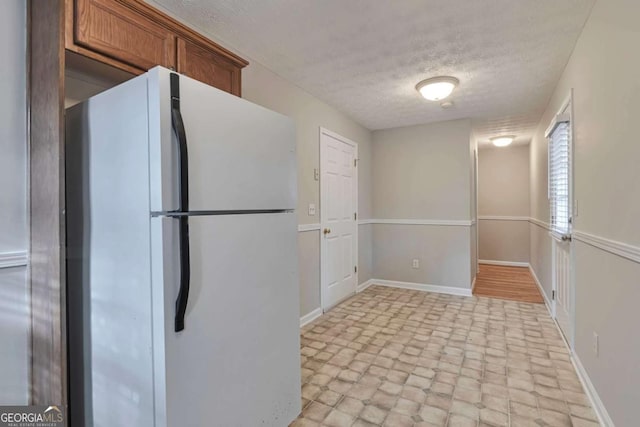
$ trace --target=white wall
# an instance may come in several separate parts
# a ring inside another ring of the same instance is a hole
[[[638,161],[640,154],[638,123],[640,115],[640,52],[637,45],[640,38],[640,3],[635,0],[598,0],[544,114],[531,147],[531,215],[548,223],[547,182],[547,158],[544,131],[573,87],[574,91],[574,195],[578,202],[578,215],[574,218],[575,292],[575,351],[614,423],[619,426],[637,425],[640,376],[640,342],[637,338],[636,326],[640,324],[640,313],[638,309],[640,265],[636,262],[584,242],[580,232],[630,245],[640,251],[640,209]],[[550,264],[550,242],[540,236],[545,232],[532,224],[531,260],[547,293],[550,289],[550,275],[545,271]],[[593,332],[599,333],[600,352],[597,356],[592,349]]]
[[[0,82],[0,125],[0,239],[0,405],[27,404],[29,396],[29,331],[30,327],[29,304],[29,290],[26,280],[26,253],[28,245],[27,230],[27,209],[26,186],[27,180],[26,91],[26,4],[23,0],[8,0],[3,3],[0,18],[0,54],[5,64]],[[15,267],[5,266],[23,264]]]
[[[472,211],[472,169],[470,159],[471,120],[455,120],[424,125],[373,131],[372,174],[373,218],[383,220],[418,220],[471,221]],[[470,289],[473,232],[468,225],[431,225],[373,224],[373,278]],[[412,267],[412,259],[420,260],[420,267],[416,269]]]
[[[479,187],[478,191],[479,229],[479,258],[483,260],[528,263],[530,247],[529,210],[529,146],[511,146],[509,147],[484,147],[479,150],[478,163]]]

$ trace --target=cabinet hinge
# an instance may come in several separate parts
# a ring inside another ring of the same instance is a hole
[[[357,266],[354,266],[354,272],[357,273]]]
[[[358,166],[357,165],[357,160],[359,160],[354,158],[354,167]]]
[[[354,220],[357,220],[357,213],[354,213]]]
[[[555,300],[556,291],[554,290],[552,290],[552,300]]]

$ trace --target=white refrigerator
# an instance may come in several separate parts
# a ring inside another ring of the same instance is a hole
[[[66,110],[66,203],[70,419],[72,426],[196,427],[201,426],[242,427],[287,426],[300,412],[299,303],[297,249],[295,129],[289,118],[166,69],[159,67]]]

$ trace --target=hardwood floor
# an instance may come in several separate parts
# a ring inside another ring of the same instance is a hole
[[[476,296],[481,296],[533,303],[545,303],[528,268],[524,267],[516,267],[500,266],[481,264],[473,293]]]

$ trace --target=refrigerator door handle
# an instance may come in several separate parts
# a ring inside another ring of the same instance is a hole
[[[179,186],[179,207],[178,212],[188,212],[189,208],[189,170],[188,153],[186,133],[180,109],[180,97],[179,74],[171,73],[170,78],[171,102],[172,127],[177,137],[178,148]]]
[[[175,328],[175,332],[181,332],[185,327],[185,315],[188,301],[190,286],[190,259],[189,236],[189,216],[183,216],[181,217],[175,217],[179,222],[180,256],[180,287],[176,301]]]
[[[175,212],[180,213],[185,213],[189,211],[188,182],[188,155],[186,133],[180,109],[179,75],[171,72],[170,81],[172,126],[177,138],[178,147],[179,173],[179,209]],[[185,328],[184,321],[188,301],[190,282],[189,217],[187,216],[173,217],[179,220],[180,260],[180,287],[176,303],[175,328],[175,332],[181,331]]]

